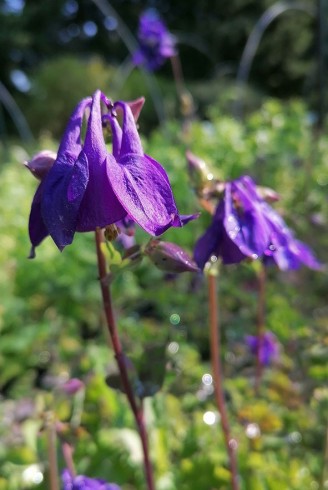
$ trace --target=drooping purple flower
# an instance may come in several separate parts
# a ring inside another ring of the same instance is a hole
[[[29,222],[29,229],[32,246],[31,256],[34,256],[34,249],[49,233],[60,250],[72,243],[75,232],[86,232],[105,227],[129,217],[152,235],[158,236],[172,226],[182,226],[183,222],[180,218],[174,199],[167,174],[162,166],[150,156],[144,154],[132,111],[129,104],[122,101],[112,104],[99,90],[92,97],[83,99],[76,107],[70,119],[60,145],[55,163],[41,182],[34,197]],[[110,123],[112,131],[112,153],[108,153],[103,136],[102,123],[105,116]],[[83,118],[88,110],[89,114],[84,142],[81,137]],[[121,126],[116,116],[116,108],[124,114]],[[103,116],[100,108],[103,100],[107,113]]]
[[[203,268],[212,255],[217,257],[221,257],[224,264],[229,264],[238,263],[247,258],[251,258],[256,259],[263,254],[269,242],[269,227],[261,210],[260,201],[253,188],[247,185],[247,179],[252,180],[247,177],[241,177],[241,178],[225,184],[224,194],[217,207],[211,224],[203,236],[197,242],[195,247],[194,256],[196,262],[200,268]]]
[[[249,335],[245,337],[246,343],[252,355],[257,356],[258,351],[260,342],[260,347],[259,358],[260,362],[263,366],[267,366],[278,359],[279,355],[279,344],[275,335],[271,332],[265,332],[261,341],[261,344],[259,337]]]
[[[133,63],[138,66],[143,66],[152,71],[156,70],[162,66],[166,59],[176,55],[176,41],[174,36],[168,31],[166,26],[154,9],[149,9],[140,16],[138,32],[139,49],[133,54]]]
[[[103,480],[99,479],[90,478],[82,475],[78,475],[73,477],[70,473],[66,468],[62,473],[62,490],[120,490],[120,488],[117,484],[113,483],[108,483]]]
[[[220,201],[215,212],[212,223],[205,233],[196,244],[194,255],[197,264],[202,268],[212,255],[222,258],[224,264],[237,263],[247,258],[257,259],[262,258],[266,264],[275,263],[281,270],[296,269],[303,264],[313,269],[322,269],[321,265],[314,256],[309,247],[294,238],[293,234],[279,214],[261,197],[253,180],[247,176],[226,183],[223,197]]]

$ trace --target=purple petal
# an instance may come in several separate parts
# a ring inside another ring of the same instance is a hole
[[[86,108],[90,106],[92,98],[88,97],[79,102],[72,114],[61,141],[58,152],[58,156],[67,152],[72,158],[77,158],[79,154],[82,149],[81,134],[81,128]]]
[[[123,112],[123,118],[122,131],[123,131],[121,147],[120,158],[122,158],[126,155],[132,153],[136,155],[144,155],[140,139],[132,111],[127,103],[121,101],[115,102],[115,107],[117,106],[122,108]]]
[[[56,245],[61,249],[72,242],[76,228],[78,215],[80,206],[89,178],[88,160],[85,154],[81,153],[78,159],[74,162],[67,156],[60,156],[56,161],[45,180],[45,185],[44,194],[42,202],[42,215],[46,226]]]
[[[211,224],[207,229],[205,233],[200,237],[196,243],[194,251],[194,259],[197,264],[199,268],[203,269],[205,265],[208,261],[212,255],[219,256],[220,243],[223,238],[224,231],[223,226],[224,202],[221,200],[218,206],[213,220]]]
[[[311,249],[301,241],[295,239],[292,232],[288,227],[280,215],[270,206],[266,203],[263,203],[262,207],[265,214],[271,230],[271,238],[270,245],[265,253],[264,262],[267,263],[274,262],[282,270],[295,270],[304,265],[315,270],[322,270],[322,265],[315,257]]]
[[[86,155],[81,152],[81,128],[85,109],[90,103],[90,98],[83,100],[78,104],[71,117],[66,129],[61,143],[59,149],[57,159],[45,179],[45,185],[41,208],[43,220],[50,234],[58,247],[61,249],[72,242],[76,228],[78,212],[89,178],[88,159]],[[93,99],[92,109],[94,109],[95,104]],[[91,115],[88,124],[88,129],[90,126]]]
[[[178,214],[171,188],[167,179],[163,177],[163,168],[154,160],[150,162],[149,158],[139,155],[127,154],[117,162],[112,158],[107,166],[108,177],[112,185],[117,198],[121,203],[129,215],[143,228],[149,233],[156,236],[161,234],[172,225]]]
[[[117,117],[110,117],[110,120],[112,132],[112,153],[115,159],[118,159],[120,154],[122,141],[122,130],[116,118]]]
[[[32,246],[29,258],[35,258],[35,247],[39,245],[49,234],[48,230],[44,223],[41,211],[41,202],[44,190],[44,181],[42,181],[38,187],[34,196],[32,203],[29,219],[29,234]]]
[[[225,224],[227,232],[233,241],[244,254],[250,257],[255,258],[261,257],[267,248],[270,241],[270,230],[261,208],[259,199],[255,189],[255,184],[248,178],[249,186],[245,188],[245,178],[231,182],[231,189],[240,201],[242,206],[241,211],[232,206],[232,197],[229,197],[229,185],[226,185],[225,199],[227,203]]]

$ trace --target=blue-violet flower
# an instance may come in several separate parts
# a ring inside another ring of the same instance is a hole
[[[74,476],[74,478],[66,468],[62,474],[62,490],[120,490],[120,487],[116,484],[112,483],[108,483],[103,480],[90,478],[82,475]]]
[[[98,89],[93,96],[82,100],[76,107],[70,119],[60,144],[56,160],[41,181],[33,199],[29,222],[29,231],[32,247],[30,256],[34,257],[34,249],[49,234],[60,250],[72,243],[75,232],[86,232],[105,227],[129,217],[151,235],[158,236],[172,226],[180,227],[192,217],[180,217],[174,199],[167,174],[162,166],[150,156],[144,154],[134,117],[129,103],[119,101],[113,104]],[[102,125],[104,120],[110,123],[112,134],[112,153],[108,152],[104,139]],[[89,112],[84,142],[81,138],[83,118]],[[117,112],[123,113],[122,124],[118,123]],[[107,113],[102,115],[101,102],[104,102]]]
[[[262,339],[260,348],[259,357],[260,362],[263,366],[267,366],[278,359],[279,355],[279,344],[275,335],[271,332],[265,332]],[[256,356],[258,351],[260,339],[256,336],[247,335],[245,338],[246,343],[252,355]]]
[[[233,181],[226,182],[223,196],[217,207],[211,224],[205,233],[197,242],[195,247],[194,256],[196,262],[200,268],[204,268],[205,264],[212,256],[221,257],[224,264],[234,264],[248,258],[255,259],[262,257],[265,263],[275,262],[281,270],[296,269],[303,264],[313,269],[321,269],[321,265],[314,256],[309,247],[294,238],[293,234],[279,214],[261,197],[257,190],[255,182],[249,176],[243,176]]]
[[[139,66],[141,65],[147,68],[148,70],[153,71],[161,67],[167,58],[173,57],[176,53],[176,42],[175,38],[167,29],[164,23],[160,18],[155,9],[149,9],[142,14],[139,21],[138,37],[139,43],[139,49],[133,54],[133,61],[135,65]]]

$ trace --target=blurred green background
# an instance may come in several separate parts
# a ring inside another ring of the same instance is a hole
[[[27,260],[29,245],[27,226],[30,205],[37,183],[21,164],[40,149],[56,149],[61,132],[76,102],[99,87],[113,98],[133,99],[143,95],[148,99],[138,123],[146,151],[167,169],[180,212],[186,214],[200,210],[190,185],[185,158],[186,147],[207,161],[222,180],[248,173],[259,183],[273,188],[282,196],[276,206],[299,238],[309,244],[322,262],[326,263],[328,240],[327,229],[328,143],[325,122],[326,31],[316,17],[318,6],[325,12],[327,2],[302,2],[313,14],[290,9],[268,27],[254,59],[247,88],[241,92],[236,85],[237,70],[247,39],[260,16],[274,2],[245,0],[196,2],[174,1],[118,1],[101,4],[103,11],[90,1],[0,1],[0,34],[3,48],[0,53],[1,108],[0,185],[0,490],[49,489],[44,414],[51,412],[63,423],[62,434],[75,448],[74,458],[78,472],[116,482],[125,490],[144,489],[140,447],[134,423],[123,394],[106,385],[106,377],[114,372],[114,357],[106,345],[92,234],[77,234],[72,246],[59,253],[50,237],[39,247],[35,261]],[[285,273],[270,268],[268,276],[266,326],[278,336],[281,357],[272,367],[266,368],[259,396],[254,396],[255,361],[246,348],[244,336],[255,333],[257,300],[256,263],[222,268],[219,280],[227,405],[234,438],[238,441],[238,459],[242,490],[322,490],[328,487],[328,282],[327,273],[307,270]],[[159,272],[145,259],[137,268],[121,273],[113,283],[113,296],[121,336],[127,354],[144,374],[144,382],[158,393],[144,400],[158,490],[224,490],[230,488],[226,455],[213,393],[204,376],[210,373],[206,282],[202,276],[185,274],[175,277]],[[188,132],[182,132],[178,101],[169,62],[155,75],[132,68],[126,43],[120,34],[120,19],[135,37],[139,14],[148,6],[156,7],[177,39],[186,85],[192,94],[197,111]],[[170,230],[164,236],[192,252],[194,244],[211,220],[207,213],[181,230]],[[85,391],[68,397],[59,388],[69,377],[79,377],[85,384]],[[243,100],[243,120],[233,117],[237,100]],[[138,229],[137,241],[144,244],[148,237]],[[21,109],[23,130],[12,107]],[[59,468],[65,468],[59,449]]]

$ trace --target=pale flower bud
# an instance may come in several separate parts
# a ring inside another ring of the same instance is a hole
[[[56,153],[50,150],[43,150],[34,155],[31,160],[23,163],[38,180],[42,180],[46,175],[49,171],[53,165],[57,157]]]

